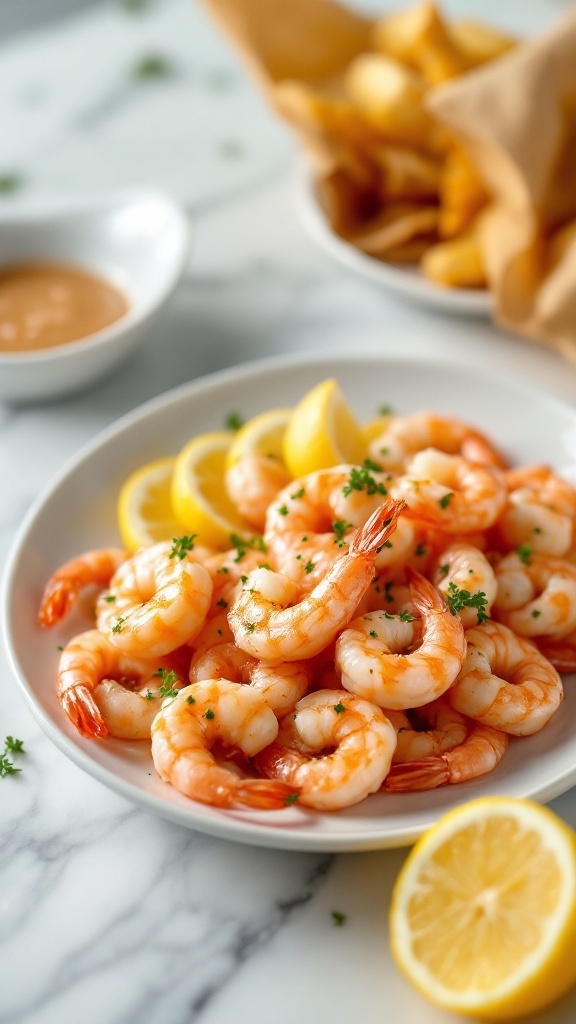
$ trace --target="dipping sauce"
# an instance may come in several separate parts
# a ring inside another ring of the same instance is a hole
[[[40,263],[7,266],[0,269],[0,352],[22,352],[62,345],[88,336],[110,325],[125,315],[129,307],[125,296],[113,285],[103,278],[74,266]]]

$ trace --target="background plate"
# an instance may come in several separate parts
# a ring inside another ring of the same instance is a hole
[[[177,451],[196,433],[221,427],[232,409],[246,418],[264,409],[296,402],[307,389],[328,376],[336,376],[359,419],[370,419],[384,402],[399,412],[432,409],[460,416],[484,428],[514,463],[547,462],[572,476],[576,465],[576,413],[568,406],[535,390],[460,367],[432,361],[381,358],[372,353],[348,357],[332,356],[267,360],[209,376],[159,397],[121,419],[80,452],[30,510],[14,544],[4,580],[3,621],[6,642],[24,696],[45,732],[77,765],[122,795],[180,824],[215,836],[263,846],[304,850],[363,850],[399,846],[412,842],[444,812],[465,800],[488,794],[504,794],[550,800],[576,782],[576,689],[567,685],[565,701],[553,720],[536,736],[513,741],[499,768],[484,779],[420,794],[373,796],[355,808],[328,815],[296,807],[280,812],[226,812],[192,802],[155,776],[147,744],[115,740],[93,741],[82,738],[59,710],[54,684],[59,646],[93,623],[87,601],[62,625],[48,633],[37,628],[36,616],[44,584],[57,566],[86,549],[120,543],[115,517],[118,489],[128,474],[145,462]]]
[[[491,295],[487,290],[444,288],[427,279],[416,266],[387,263],[367,255],[334,233],[316,197],[312,177],[307,168],[300,168],[296,176],[295,187],[295,204],[302,223],[310,237],[323,251],[344,266],[406,299],[443,312],[471,316],[489,317],[492,305]]]

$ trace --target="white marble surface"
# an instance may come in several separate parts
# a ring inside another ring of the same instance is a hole
[[[0,517],[0,552],[4,559],[25,511],[66,460],[112,420],[151,396],[209,371],[269,354],[312,349],[330,351],[356,348],[433,354],[528,380],[572,402],[576,395],[576,371],[553,353],[498,332],[487,323],[439,316],[407,306],[337,268],[311,246],[294,215],[292,203],[292,141],[265,108],[232,55],[193,2],[166,0],[137,15],[107,4],[12,38],[0,52],[3,86],[0,94],[1,174],[20,174],[22,187],[1,202],[19,203],[54,192],[102,189],[147,181],[165,186],[184,199],[192,211],[195,239],[189,272],[158,326],[128,364],[94,390],[57,404],[0,408],[0,478],[4,483]],[[192,1024],[294,1024],[344,1024],[357,1019],[369,1024],[445,1024],[456,1019],[430,1007],[396,972],[389,959],[386,917],[391,888],[403,851],[340,856],[286,853],[233,845],[189,832],[138,810],[81,772],[43,736],[17,692],[3,645],[0,651],[0,742],[7,733],[25,740],[22,774],[0,779],[0,1017],[1,1024]],[[530,31],[548,24],[566,5],[543,0],[479,3],[451,3],[451,10],[475,10]],[[166,79],[134,83],[126,73],[144,54],[165,54],[177,71]],[[575,993],[536,1020],[565,1024],[576,1019]],[[555,810],[576,825],[576,800],[571,792],[553,803]],[[348,915],[344,927],[333,926],[332,910]]]

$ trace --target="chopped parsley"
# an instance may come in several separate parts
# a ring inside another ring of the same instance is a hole
[[[454,582],[450,582],[448,586],[448,590],[446,594],[446,601],[451,612],[454,616],[465,607],[469,607],[475,609],[477,613],[477,622],[479,625],[490,618],[484,609],[487,603],[487,598],[484,592],[480,591],[473,595],[467,590],[458,588]]]
[[[257,550],[267,554],[267,549],[263,537],[259,536],[255,536],[247,539],[239,536],[234,533],[230,535],[231,545],[237,549],[237,554],[233,561],[236,563],[240,562],[248,549],[253,550]]]
[[[194,549],[194,540],[197,538],[198,534],[193,534],[189,536],[185,535],[181,537],[173,537],[172,540],[173,546],[169,554],[169,559],[176,558],[182,560],[186,557],[186,553]]]
[[[9,735],[5,738],[5,753],[25,753],[24,748],[24,744],[22,740],[16,739]]]
[[[340,702],[334,705],[334,710],[337,714],[341,714],[342,713],[346,710],[345,706]]]
[[[333,523],[333,528],[335,535],[335,542],[341,547],[344,543],[344,535],[348,529],[352,528],[352,524],[343,519],[337,520]]]
[[[443,497],[439,499],[439,504],[442,509],[446,509],[448,506],[451,500],[454,496],[454,492],[447,492]]]
[[[224,565],[217,569],[217,574],[227,574],[229,571],[229,567]]]
[[[150,701],[155,699],[155,696],[153,692],[149,689],[147,689],[145,696],[144,694],[144,699]]]
[[[246,623],[245,626],[245,631],[250,634],[254,632],[255,628],[255,623]]]
[[[420,544],[418,544],[414,551],[414,555],[418,557],[423,556],[427,554],[427,549],[424,545]]]
[[[523,544],[517,549],[517,553],[520,560],[522,562],[526,565],[530,565],[530,558],[534,551],[528,543]]]
[[[4,172],[6,173],[0,173],[0,193],[5,194],[9,194],[19,190],[23,184],[23,179],[21,175],[14,173]]]
[[[442,575],[446,575],[448,573],[449,569],[449,563],[446,563],[439,567],[439,571]]]
[[[299,792],[295,792],[290,794],[286,797],[284,802],[288,805],[290,805],[296,802],[299,798]]]
[[[215,717],[215,713],[210,709],[209,709],[205,712],[204,717],[209,720],[213,720]]]
[[[240,414],[234,411],[229,413],[225,420],[225,427],[230,430],[234,431],[238,431],[244,424],[244,420]]]
[[[391,416],[393,411],[391,406],[387,404],[382,404],[378,409],[378,414],[382,416]]]
[[[174,684],[180,681],[176,671],[160,668],[153,674],[161,678],[161,683],[159,687],[159,696],[163,698],[176,697],[178,692]]]
[[[192,705],[196,703],[195,698],[192,696],[188,696],[187,699],[187,703],[190,705]]]
[[[21,769],[15,767],[13,763],[7,756],[8,753],[25,754],[23,741],[8,735],[5,740],[4,752],[0,757],[0,778],[19,773]]]
[[[121,633],[123,624],[125,621],[125,617],[119,617],[116,622],[112,628],[112,633]]]
[[[411,622],[415,620],[415,616],[412,615],[405,610],[400,610],[398,614],[400,621],[407,622]]]
[[[137,61],[132,70],[133,77],[140,80],[170,77],[174,72],[174,65],[168,58],[160,54],[150,54],[142,57]]]
[[[341,927],[344,925],[347,919],[347,915],[337,910],[332,910],[331,914],[334,926]]]
[[[315,563],[309,560],[305,566],[304,568],[306,573],[308,574],[312,572],[313,571],[315,567]]]
[[[536,609],[535,609],[531,612],[531,616],[536,619],[541,616],[541,611]]]
[[[279,507],[278,507],[277,511],[280,515],[284,516],[288,515],[289,510],[286,504],[284,504]]]
[[[217,606],[223,608],[223,609],[228,607],[228,603],[223,597],[216,602]]]
[[[372,638],[378,638],[378,635],[376,631],[375,630],[371,630],[368,635]]]
[[[116,599],[116,595],[112,594],[108,594],[110,595],[105,595],[103,598],[104,602],[109,603],[113,603]]]
[[[301,487],[300,489],[293,494],[290,495],[291,499],[293,500],[297,500],[301,498],[302,498],[305,493],[305,487]]]
[[[363,463],[361,468],[355,467],[351,468],[349,480],[342,489],[343,496],[348,496],[354,491],[365,491],[370,496],[376,494],[386,495],[387,491],[383,483],[375,480],[372,473],[379,471],[380,467],[367,458]]]

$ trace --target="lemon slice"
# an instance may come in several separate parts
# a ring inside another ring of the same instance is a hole
[[[390,919],[392,952],[401,970],[427,997],[444,1008],[487,1020],[507,1019],[533,1013],[560,997],[576,980],[576,834],[550,810],[528,800],[492,796],[471,801],[448,813],[418,841],[406,861],[395,884]]]
[[[163,540],[169,540],[184,533],[183,526],[173,514],[171,499],[171,483],[175,460],[173,456],[147,464],[133,473],[125,482],[120,491],[117,508],[118,523],[123,543],[129,551],[134,552],[144,546],[149,546]]]
[[[229,449],[226,462],[228,467],[232,466],[242,458],[249,455],[269,456],[283,463],[283,440],[286,428],[291,415],[291,409],[274,409],[258,414],[242,426],[236,433]]]
[[[234,434],[228,431],[203,434],[192,439],[176,457],[171,488],[173,512],[189,532],[197,534],[201,543],[223,549],[230,547],[231,533],[247,536],[247,527],[228,496],[225,486],[225,475],[226,461]]]
[[[284,437],[284,460],[290,472],[297,478],[320,469],[344,463],[361,463],[366,454],[366,446],[353,414],[347,404],[335,379],[328,379],[306,393],[293,411],[288,423]]]
[[[378,416],[360,425],[360,432],[367,446],[382,436],[389,427],[391,416]]]

